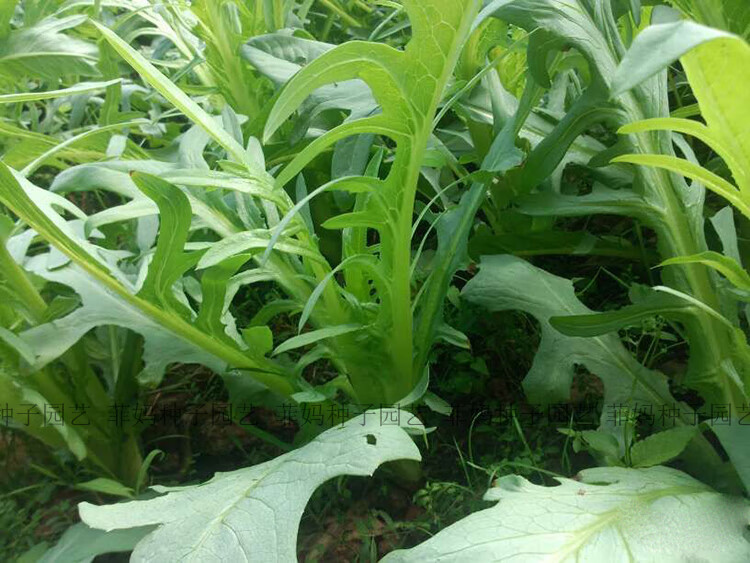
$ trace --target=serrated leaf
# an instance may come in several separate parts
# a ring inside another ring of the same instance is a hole
[[[673,428],[653,434],[644,439],[637,442],[632,446],[630,453],[632,465],[636,467],[649,467],[663,464],[680,455],[698,431],[698,427],[693,425]]]

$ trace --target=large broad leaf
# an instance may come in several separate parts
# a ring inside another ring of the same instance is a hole
[[[605,405],[649,404],[653,405],[677,403],[669,391],[665,376],[642,366],[624,347],[615,332],[591,338],[568,337],[558,332],[550,324],[551,317],[588,314],[593,312],[576,298],[573,284],[568,280],[552,275],[518,258],[507,255],[482,257],[479,274],[465,286],[462,294],[464,298],[491,311],[522,310],[536,317],[541,326],[542,339],[531,369],[524,380],[524,388],[533,400],[545,402],[561,402],[569,399],[576,365],[583,365],[602,380],[605,388]],[[607,423],[605,411],[602,422]]]
[[[161,526],[137,545],[131,558],[133,562],[168,562],[188,559],[198,561],[296,561],[297,534],[300,520],[310,496],[325,481],[340,475],[371,475],[381,463],[400,459],[420,460],[420,452],[403,426],[423,430],[421,425],[411,414],[393,409],[367,412],[325,432],[304,447],[259,465],[229,473],[220,473],[203,485],[173,488],[155,487],[156,491],[168,494],[154,499],[99,507],[86,503],[79,505],[82,520],[91,527],[110,530],[156,525]]]
[[[597,468],[582,471],[577,480],[558,478],[560,485],[553,487],[537,486],[518,476],[503,476],[485,496],[485,500],[500,501],[495,507],[478,512],[454,524],[422,544],[408,551],[397,551],[385,557],[382,562],[515,561],[522,562],[555,561],[563,562],[590,561],[626,562],[631,561],[720,561],[724,563],[738,563],[750,560],[750,543],[745,537],[750,518],[750,504],[747,500],[722,495],[683,473],[665,466],[647,469]]]

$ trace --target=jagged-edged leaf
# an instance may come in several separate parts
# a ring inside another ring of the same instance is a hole
[[[229,473],[219,473],[205,484],[183,487],[155,487],[155,491],[167,494],[153,499],[99,507],[86,503],[79,505],[82,520],[92,528],[114,530],[153,525],[160,527],[136,546],[131,558],[133,562],[170,562],[192,558],[197,560],[296,561],[297,532],[304,509],[312,493],[324,482],[339,475],[370,475],[383,463],[400,459],[421,460],[419,451],[404,428],[409,424],[416,430],[424,429],[409,413],[385,409],[380,411],[369,411],[321,434],[306,446],[262,464]],[[401,423],[383,424],[381,416],[400,415]]]
[[[564,315],[586,315],[592,312],[576,298],[573,284],[568,280],[555,276],[513,256],[491,256],[482,258],[479,273],[465,287],[462,293],[464,298],[491,311],[522,310],[536,317],[541,326],[542,339],[531,369],[524,380],[524,388],[534,401],[555,402],[568,400],[576,364],[581,364],[601,379],[604,385],[604,404],[675,404],[675,399],[671,396],[665,376],[644,367],[624,348],[617,334],[607,334],[591,338],[568,337],[555,330],[549,322],[552,317]],[[603,415],[603,424],[608,423]]]
[[[750,519],[750,503],[744,499],[722,495],[682,472],[667,467],[654,467],[649,469],[595,468],[582,471],[576,479],[557,478],[558,486],[546,487],[533,484],[520,476],[501,477],[485,496],[485,500],[500,501],[496,506],[476,513],[454,524],[413,549],[393,552],[383,559],[383,563],[443,561],[561,561],[687,561],[698,560],[740,563],[750,558],[750,546],[745,531]]]
[[[693,425],[677,427],[652,434],[646,438],[635,443],[632,447],[630,453],[632,465],[636,467],[649,467],[663,464],[680,455],[698,431],[698,427]]]

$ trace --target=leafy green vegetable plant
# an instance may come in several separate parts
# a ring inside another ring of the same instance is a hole
[[[443,320],[447,297],[486,313],[520,310],[538,322],[540,344],[523,385],[529,402],[547,404],[570,401],[575,375],[583,368],[603,383],[601,402],[627,411],[625,425],[603,413],[598,429],[562,428],[576,452],[587,450],[599,465],[549,488],[509,474],[495,480],[484,499],[501,503],[459,521],[413,549],[393,551],[385,561],[493,559],[560,560],[720,558],[728,562],[747,560],[750,505],[740,492],[750,486],[747,440],[740,425],[714,426],[699,405],[723,404],[736,415],[749,400],[750,366],[745,309],[750,291],[733,212],[750,219],[747,95],[729,87],[746,79],[750,55],[743,16],[733,2],[670,2],[710,27],[677,19],[677,11],[624,0],[411,0],[401,2],[279,1],[114,2],[82,1],[0,8],[0,122],[3,150],[0,186],[0,393],[12,403],[29,402],[63,424],[24,424],[16,412],[13,425],[83,462],[96,477],[76,488],[136,500],[108,505],[80,504],[81,519],[42,560],[79,559],[133,549],[132,561],[203,559],[294,560],[301,517],[316,488],[341,475],[370,475],[385,462],[421,460],[414,437],[428,432],[410,408],[421,401],[442,414],[450,409],[429,391],[431,354],[438,340],[470,351],[468,338]],[[95,408],[86,430],[73,426],[71,404],[133,403],[144,389],[158,389],[170,365],[199,364],[221,376],[233,402],[311,404],[333,412],[324,425],[299,432],[288,454],[196,484],[142,490],[153,454],[143,460],[135,424],[112,431],[103,408]],[[630,305],[599,313],[586,305],[573,282],[523,258],[562,254],[623,259],[658,271],[662,281],[630,287]],[[617,331],[661,316],[690,345],[687,366],[671,379],[630,352]],[[622,217],[639,234],[639,246],[570,221],[597,215]],[[697,104],[670,113],[670,100],[688,89],[670,84],[668,66],[679,58]],[[649,436],[638,429],[638,407],[675,408],[672,424],[659,420]],[[275,297],[249,315],[239,313],[240,296],[272,284]],[[729,202],[706,226],[706,189]],[[698,139],[721,158],[706,164],[705,151],[682,136]],[[654,233],[656,248],[645,248],[642,227]],[[678,458],[685,472],[663,466]],[[571,170],[586,177],[571,183]]]

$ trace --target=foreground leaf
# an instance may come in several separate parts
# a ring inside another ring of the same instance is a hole
[[[728,563],[747,561],[750,556],[750,544],[743,535],[750,520],[750,504],[747,500],[721,495],[684,473],[665,467],[655,467],[650,469],[596,468],[581,472],[578,480],[559,478],[560,486],[546,487],[535,485],[519,476],[503,476],[485,496],[485,500],[502,501],[492,508],[478,512],[456,523],[417,547],[407,551],[397,551],[384,558],[382,562],[487,561],[511,560],[521,562],[544,561],[720,561]]]
[[[382,423],[383,417],[399,414],[404,427],[410,414],[394,410],[370,411],[322,434],[306,446],[262,464],[229,473],[220,473],[203,485],[173,488],[155,487],[156,491],[169,493],[156,499],[99,507],[86,503],[79,504],[81,519],[91,527],[107,530],[124,529],[152,525],[162,525],[136,546],[130,561],[180,561],[186,558],[197,561],[295,561],[297,534],[302,513],[311,495],[323,482],[340,475],[371,475],[381,463],[400,459],[421,460],[419,451],[403,427]],[[408,422],[411,428],[424,429],[415,419]]]

